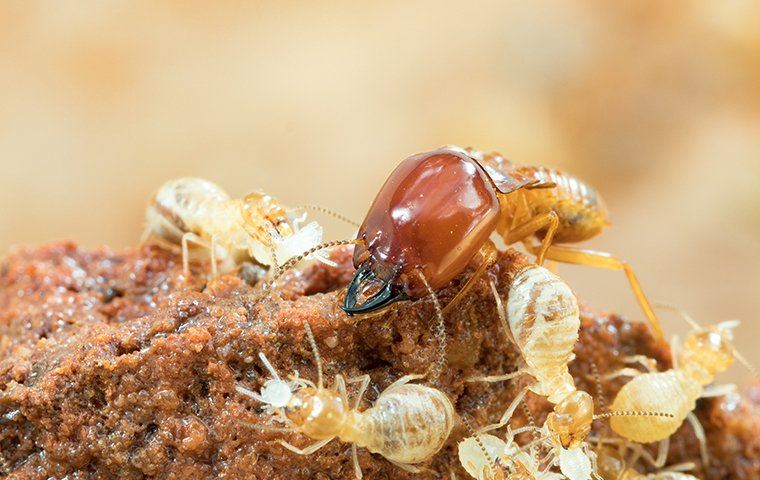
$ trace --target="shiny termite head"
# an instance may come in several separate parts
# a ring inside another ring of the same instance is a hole
[[[353,260],[357,271],[348,288],[343,307],[348,314],[366,313],[379,309],[397,300],[423,298],[428,292],[423,276],[433,290],[444,286],[465,269],[468,263],[488,239],[496,227],[500,211],[498,195],[514,191],[534,181],[516,174],[506,176],[502,158],[498,170],[488,164],[497,158],[476,159],[473,153],[457,147],[443,147],[437,150],[414,155],[404,160],[391,174],[375,198],[357,234],[358,243]],[[367,296],[363,304],[358,304],[360,296]]]

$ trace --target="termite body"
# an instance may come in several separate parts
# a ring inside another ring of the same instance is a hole
[[[674,356],[674,369],[662,372],[652,372],[638,374],[621,388],[610,407],[611,411],[620,410],[663,408],[671,410],[673,418],[642,418],[633,420],[625,417],[616,417],[611,420],[611,428],[622,437],[641,443],[653,442],[665,439],[671,435],[678,429],[685,419],[689,419],[696,430],[704,449],[704,433],[692,413],[697,401],[703,394],[705,387],[714,381],[716,373],[724,371],[738,358],[746,363],[732,345],[732,330],[739,323],[731,320],[705,329],[696,324]],[[636,373],[630,369],[625,369],[625,374]]]
[[[571,263],[578,263],[625,271],[637,298],[656,333],[661,334],[659,324],[631,269],[623,262],[608,254],[557,246],[552,243],[579,242],[597,235],[607,224],[607,212],[599,194],[587,184],[572,176],[549,168],[516,166],[495,154],[487,155],[457,147],[444,147],[435,151],[413,155],[402,162],[392,173],[375,198],[357,234],[358,245],[353,258],[357,272],[348,288],[343,307],[348,314],[371,312],[398,300],[423,298],[448,283],[463,270],[480,251],[483,265],[493,258],[493,245],[488,238],[495,231],[509,244],[523,242],[537,255],[539,265],[545,258]],[[359,305],[360,295],[372,288],[376,290]],[[468,283],[447,308],[467,291]]]
[[[513,434],[509,433],[505,441],[491,434],[478,434],[465,438],[458,446],[458,457],[462,466],[469,475],[477,480],[504,480],[508,478],[516,480],[561,480],[566,477],[549,469],[551,465],[540,468],[536,459],[537,445],[530,446],[529,448],[521,447],[515,443]]]
[[[346,382],[341,375],[337,375],[334,388],[325,388],[322,383],[321,362],[314,339],[308,324],[304,323],[318,366],[318,384],[300,378],[287,382],[283,381],[262,353],[260,357],[274,378],[265,383],[264,390],[259,394],[238,386],[237,391],[268,405],[294,431],[299,432],[317,441],[311,446],[300,449],[282,440],[281,444],[291,451],[304,455],[313,453],[335,439],[351,444],[356,478],[363,478],[356,451],[357,447],[367,448],[370,452],[379,454],[399,467],[412,472],[420,471],[414,465],[428,460],[440,450],[448,438],[455,423],[455,412],[450,400],[443,392],[427,386],[409,383],[423,375],[406,375],[386,388],[370,408],[360,411],[360,402],[369,383],[369,376],[365,375],[347,381],[361,384],[353,404],[349,405]]]
[[[316,221],[303,225],[306,213],[285,208],[270,196],[261,192],[251,193],[239,199],[233,199],[220,187],[212,182],[198,178],[181,178],[164,183],[156,193],[146,211],[147,224],[144,239],[155,237],[182,246],[184,271],[187,276],[189,269],[189,243],[198,244],[210,249],[212,273],[216,275],[217,259],[221,261],[222,271],[233,270],[241,261],[252,259],[263,265],[276,267],[291,257],[320,243],[322,239],[322,228]]]
[[[665,469],[659,468],[654,472],[646,474],[641,473],[630,466],[631,461],[624,456],[619,450],[606,445],[602,445],[595,450],[596,458],[596,474],[600,480],[700,480],[682,470],[691,470],[694,466],[693,463],[688,463],[672,466]]]
[[[513,401],[498,423],[485,427],[481,432],[499,428],[507,424],[518,403],[522,401],[528,390],[545,397],[555,404],[542,427],[531,427],[540,436],[548,439],[548,444],[563,474],[572,480],[587,480],[591,476],[593,457],[586,441],[594,420],[617,415],[638,416],[660,415],[656,409],[642,410],[627,409],[623,411],[595,415],[593,398],[586,392],[577,390],[573,378],[569,373],[568,364],[574,357],[573,351],[579,335],[580,313],[577,301],[569,286],[559,277],[546,269],[537,265],[527,265],[513,276],[505,307],[493,281],[489,282],[496,302],[498,315],[507,336],[513,339],[520,351],[526,366],[511,374],[469,378],[471,382],[497,382],[512,379],[519,375],[527,374],[534,378],[535,382],[522,390]]]

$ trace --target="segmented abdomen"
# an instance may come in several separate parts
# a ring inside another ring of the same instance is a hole
[[[212,182],[198,178],[182,178],[166,182],[157,192],[152,203],[149,207],[154,209],[179,229],[185,232],[193,232],[201,235],[206,229],[204,224],[209,216],[218,209],[218,205],[222,204],[230,200],[229,196],[217,185]]]
[[[549,401],[557,403],[575,389],[573,378],[569,374],[567,364],[572,360],[574,347],[578,339],[578,332],[580,327],[579,308],[575,297],[566,283],[543,267],[532,265],[520,271],[513,280],[507,300],[507,310],[509,323],[512,334],[532,375],[539,381],[530,388],[537,394],[548,397]]]
[[[385,390],[372,407],[361,414],[361,438],[356,439],[357,445],[379,454],[390,460],[403,463],[417,463],[427,460],[440,450],[453,428],[455,416],[454,409],[448,397],[439,390],[416,384],[405,384]]]
[[[556,212],[559,218],[559,226],[554,239],[557,243],[582,241],[596,236],[608,223],[608,215],[606,207],[601,197],[596,190],[585,182],[574,176],[550,168],[529,166],[516,168],[519,173],[539,180],[543,183],[553,183],[557,187],[522,190],[534,214],[551,211]]]
[[[677,430],[690,411],[695,408],[695,403],[702,391],[702,385],[678,370],[670,370],[665,372],[647,373],[636,377],[622,387],[611,406],[610,411],[651,412],[667,413],[674,414],[673,418],[654,416],[634,416],[612,417],[610,423],[613,431],[627,439],[642,443],[654,442],[667,438]]]

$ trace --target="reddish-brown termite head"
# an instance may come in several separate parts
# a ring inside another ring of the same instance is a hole
[[[375,198],[356,237],[362,242],[356,247],[353,260],[357,271],[347,290],[343,308],[349,314],[366,313],[403,299],[418,299],[428,295],[428,290],[425,281],[435,290],[447,284],[464,269],[472,258],[485,243],[495,228],[499,217],[499,202],[493,180],[482,166],[463,150],[456,148],[444,148],[411,156],[402,162],[391,174]],[[374,291],[361,305],[357,305],[358,297],[368,290]]]

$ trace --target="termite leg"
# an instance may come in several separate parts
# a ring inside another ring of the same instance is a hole
[[[679,369],[679,358],[678,356],[679,338],[677,335],[671,336],[671,356],[673,367],[673,369]]]
[[[153,234],[153,230],[151,229],[150,225],[146,225],[145,230],[144,228],[143,232],[140,237],[139,244],[137,244],[141,247],[147,243],[149,241]]]
[[[388,461],[401,469],[411,473],[419,473],[423,470],[413,465],[398,462],[388,459]]]
[[[617,370],[602,377],[605,380],[611,380],[623,376],[628,376],[633,377],[644,374],[641,371],[634,368],[629,367],[625,367]]]
[[[660,469],[666,464],[668,456],[670,444],[670,437],[666,437],[666,438],[660,441],[658,447],[658,455],[655,462],[654,467]]]
[[[212,274],[212,279],[216,279],[218,274],[217,267],[216,249],[217,245],[217,237],[215,234],[211,236],[210,247],[211,266]]]
[[[737,388],[736,384],[723,384],[719,385],[709,385],[705,387],[700,398],[706,398],[723,396],[731,394],[736,392]]]
[[[470,377],[464,380],[465,382],[472,383],[478,382],[489,383],[495,383],[510,380],[524,374],[529,374],[529,371],[522,369],[518,370],[508,374],[498,375],[482,376]]]
[[[498,423],[485,426],[478,430],[477,434],[481,434],[486,432],[500,428],[507,424],[511,418],[515,410],[522,400],[528,391],[528,387],[524,387],[513,400],[503,415]]]
[[[283,440],[279,440],[279,443],[284,447],[294,453],[301,455],[309,455],[315,452],[326,445],[336,437],[331,437],[326,439],[321,440],[303,449],[300,449],[289,443]]]
[[[184,232],[162,215],[159,215],[158,218],[163,228],[171,231],[173,236],[181,237],[185,232]],[[145,227],[141,236],[139,246],[143,246],[147,242],[154,236],[154,230],[148,222]]]
[[[189,244],[190,242],[204,247],[209,248],[209,244],[206,241],[196,234],[192,232],[186,232],[182,237],[181,242],[182,252],[183,274],[186,278],[188,277],[190,272],[189,265]]]
[[[656,360],[650,357],[643,355],[631,355],[622,358],[624,363],[633,364],[639,364],[645,368],[649,372],[657,372],[656,364],[657,366]]]
[[[664,335],[660,323],[643,291],[637,278],[631,267],[624,261],[608,253],[582,249],[577,249],[569,247],[551,246],[546,251],[546,258],[560,262],[590,266],[612,270],[620,270],[624,271],[633,292],[655,335],[659,339],[664,339]]]
[[[462,300],[475,284],[478,279],[480,278],[487,268],[491,266],[496,259],[498,252],[495,245],[489,240],[481,248],[477,256],[480,257],[480,263],[476,269],[460,290],[451,301],[447,304],[442,313],[444,316],[448,314],[457,303]]]
[[[504,306],[503,302],[500,296],[495,283],[493,279],[489,278],[489,285],[496,305],[497,313],[502,329],[503,330],[507,340],[512,343],[516,343],[511,332],[506,314],[506,310]]]
[[[708,453],[706,436],[703,428],[696,415],[691,411],[686,418],[692,426],[693,429],[700,446],[700,451],[701,459],[703,464],[703,468],[706,468],[709,464],[709,455]]]
[[[360,376],[352,378],[347,380],[348,383],[361,383],[356,397],[354,401],[353,409],[358,409],[361,403],[361,401],[369,385],[370,381],[370,376],[366,374]]]
[[[559,224],[559,220],[557,215],[554,211],[538,215],[532,218],[510,230],[504,238],[504,242],[508,245],[518,242],[529,237],[543,229],[546,228],[546,233],[536,254],[536,263],[541,266],[550,247],[555,233]]]
[[[351,444],[352,456],[352,460],[354,468],[355,477],[360,480],[364,477],[358,459],[358,453],[356,444]]]
[[[397,380],[388,386],[386,390],[403,385],[417,379],[425,378],[425,375],[419,374],[410,374],[402,377]]]
[[[348,396],[346,385],[345,381],[342,375],[337,374],[335,378],[336,383],[336,387],[341,397],[341,399],[345,405],[349,405]]]

